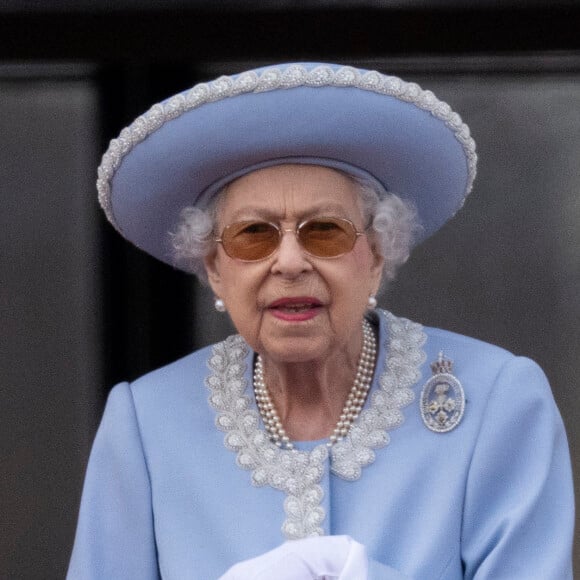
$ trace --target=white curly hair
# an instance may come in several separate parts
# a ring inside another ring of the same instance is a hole
[[[393,280],[399,267],[408,259],[415,238],[421,229],[416,210],[412,204],[403,200],[398,196],[383,189],[378,183],[348,174],[336,169],[356,184],[364,221],[369,224],[368,235],[374,250],[384,257],[383,278],[382,290],[388,282]],[[218,233],[214,230],[220,202],[227,190],[227,184],[213,198],[210,205],[204,210],[196,207],[187,207],[182,210],[176,231],[170,234],[175,264],[196,275],[203,283],[207,284],[207,276],[203,261],[204,257],[214,251],[216,243],[214,239]]]

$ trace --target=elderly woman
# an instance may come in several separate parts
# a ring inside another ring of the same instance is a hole
[[[476,159],[474,143],[458,115],[429,92],[393,77],[337,65],[293,64],[257,70],[203,84],[154,107],[113,140],[101,166],[98,184],[101,202],[111,222],[130,241],[156,257],[195,273],[210,284],[218,311],[228,312],[239,334],[112,391],[90,457],[69,579],[312,579],[570,579],[573,500],[566,436],[546,379],[536,364],[488,344],[440,330],[426,328],[376,308],[378,291],[406,259],[412,245],[434,232],[459,209],[473,182]]]

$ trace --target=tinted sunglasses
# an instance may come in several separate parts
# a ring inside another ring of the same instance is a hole
[[[220,238],[214,240],[222,245],[224,250],[228,256],[239,260],[251,262],[265,259],[272,255],[278,248],[285,232],[294,232],[304,250],[310,255],[321,258],[334,258],[350,252],[353,248],[358,237],[366,233],[357,230],[354,224],[348,219],[333,217],[318,217],[304,220],[294,228],[285,229],[276,224],[264,221],[254,220],[237,222],[225,227]]]

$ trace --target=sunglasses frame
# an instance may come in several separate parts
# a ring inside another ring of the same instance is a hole
[[[332,259],[341,257],[353,250],[358,238],[366,234],[366,230],[359,231],[353,222],[347,218],[328,216],[320,216],[306,219],[299,223],[293,228],[282,228],[278,224],[264,220],[244,220],[230,224],[223,228],[220,238],[214,238],[214,241],[221,244],[224,251],[230,258],[249,263],[262,261],[268,259],[277,251],[280,246],[284,233],[289,232],[294,233],[300,246],[305,253],[315,258],[322,259]],[[278,233],[278,242],[274,249],[267,255],[263,257],[255,259],[246,259],[231,255],[226,248],[224,241],[224,232],[234,226],[245,223],[250,224],[264,224],[272,226]],[[307,224],[314,221],[323,221],[330,220],[341,222],[347,224],[355,234],[352,245],[349,250],[333,256],[320,256],[308,251],[301,241],[300,234],[300,230]]]

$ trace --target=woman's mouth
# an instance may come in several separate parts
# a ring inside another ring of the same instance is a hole
[[[317,316],[321,309],[322,303],[317,299],[310,297],[292,297],[279,299],[271,303],[268,307],[268,311],[275,317],[281,320],[295,322],[299,322],[309,320]]]

